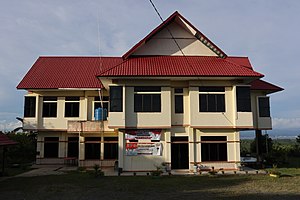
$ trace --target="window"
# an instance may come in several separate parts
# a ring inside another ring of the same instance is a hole
[[[57,97],[45,97],[47,96],[43,97],[43,112],[42,116],[45,117],[57,117]]]
[[[24,117],[35,117],[36,107],[36,97],[25,97],[24,110]]]
[[[68,149],[67,153],[68,157],[74,157],[78,158],[79,142],[79,138],[77,137],[68,137]]]
[[[59,137],[45,137],[44,140],[44,158],[58,158],[59,142]]]
[[[123,112],[123,87],[121,86],[110,86],[110,112]]]
[[[269,97],[260,97],[258,98],[259,110],[259,117],[270,117],[270,106]]]
[[[94,114],[95,120],[107,120],[108,112],[109,97],[107,96],[103,96],[100,102],[100,97],[94,97]],[[103,109],[102,107],[103,105]]]
[[[135,91],[134,98],[134,112],[161,112],[161,87],[134,87],[134,93]]]
[[[202,112],[225,112],[225,87],[199,87],[199,111]]]
[[[202,162],[207,161],[227,161],[227,140],[226,136],[201,136],[201,158]]]
[[[174,89],[175,97],[175,113],[183,113],[184,111],[183,95],[183,88],[176,88]]]
[[[79,117],[80,104],[79,100],[80,102],[80,97],[65,97],[65,117]]]
[[[236,87],[237,105],[237,111],[240,112],[251,112],[251,104],[250,87],[248,86],[239,86],[237,87]]]
[[[85,137],[85,159],[99,159],[100,161],[100,148],[101,138],[99,137]]]
[[[104,159],[117,159],[118,157],[118,137],[104,137]]]

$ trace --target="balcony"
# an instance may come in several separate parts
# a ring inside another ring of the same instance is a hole
[[[108,121],[68,121],[67,132],[74,133],[80,133],[78,132],[85,133],[92,132],[109,131],[113,131],[113,129],[109,129],[108,126]]]

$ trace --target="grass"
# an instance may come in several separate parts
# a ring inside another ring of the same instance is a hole
[[[222,175],[213,177],[205,176],[168,176],[160,177],[142,176],[128,177],[124,176],[118,177],[100,177],[96,178],[88,173],[73,172],[63,175],[21,178],[13,178],[0,181],[0,193],[1,199],[186,199],[209,199],[261,199],[300,199],[300,192],[299,188],[300,182],[300,169],[278,169],[293,176],[291,177],[273,178],[266,175]]]

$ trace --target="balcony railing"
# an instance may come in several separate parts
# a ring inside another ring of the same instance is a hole
[[[68,121],[68,125],[67,130],[69,132],[75,132],[77,133],[82,132],[80,133],[89,132],[93,132],[108,131],[112,131],[110,128],[109,130],[107,125],[108,125],[107,121]]]

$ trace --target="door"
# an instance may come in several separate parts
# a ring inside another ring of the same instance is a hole
[[[171,137],[171,168],[174,169],[189,169],[189,152],[188,147],[189,149],[188,141],[188,137]]]

